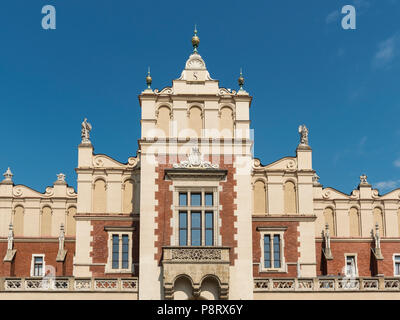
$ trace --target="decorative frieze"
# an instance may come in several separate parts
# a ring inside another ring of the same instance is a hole
[[[201,249],[181,248],[179,249],[172,249],[171,256],[171,260],[186,261],[220,261],[221,259],[221,249]]]

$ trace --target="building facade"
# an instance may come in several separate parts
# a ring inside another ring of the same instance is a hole
[[[146,79],[147,87],[139,96],[141,111],[141,135],[136,155],[121,163],[104,154],[96,154],[90,136],[91,126],[86,119],[82,122],[81,141],[78,147],[77,190],[67,185],[64,174],[59,174],[53,185],[41,193],[23,185],[14,185],[12,171],[8,168],[0,185],[0,291],[1,298],[58,298],[91,299],[95,298],[152,299],[199,299],[366,298],[371,297],[400,298],[400,188],[382,195],[368,183],[366,175],[362,175],[357,189],[348,194],[321,185],[312,164],[312,151],[308,139],[308,129],[302,124],[298,129],[300,140],[295,154],[264,165],[252,155],[253,142],[250,127],[250,108],[252,97],[243,89],[244,79],[240,74],[238,91],[220,87],[218,80],[212,79],[198,50],[199,40],[196,32],[192,39],[193,50],[179,78],[162,90],[152,89],[150,72]]]

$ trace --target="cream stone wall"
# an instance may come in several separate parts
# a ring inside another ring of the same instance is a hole
[[[316,237],[321,237],[321,233],[324,227],[323,220],[324,209],[331,207],[335,213],[334,218],[336,222],[337,237],[356,237],[371,238],[371,231],[375,229],[376,222],[378,222],[381,237],[400,237],[399,220],[397,214],[400,207],[400,189],[395,190],[383,195],[379,194],[378,190],[374,189],[367,183],[361,183],[358,188],[352,191],[350,195],[345,194],[332,188],[324,188],[320,185],[314,185],[314,213],[317,216],[315,233]]]
[[[315,230],[314,223],[309,221],[305,222],[299,222],[298,232],[299,232],[298,242],[300,243],[299,251],[300,255],[299,259],[300,267],[300,273],[301,277],[315,277],[316,275],[315,237],[314,230]]]
[[[129,157],[127,163],[122,163],[104,154],[93,154],[93,147],[91,143],[79,144],[78,151],[77,185],[78,193],[76,212],[76,251],[74,259],[74,265],[73,274],[77,277],[90,277],[92,273],[89,268],[94,265],[91,257],[93,236],[91,234],[93,228],[91,221],[94,215],[99,214],[118,215],[123,213],[124,183],[127,179],[136,184],[140,184],[140,180],[139,159],[135,157]],[[131,197],[130,201],[133,207],[133,213],[138,213],[140,205],[140,188],[132,188]],[[73,232],[73,226],[69,230],[67,225],[67,232]],[[125,195],[125,202],[129,201]]]
[[[141,145],[142,150],[141,157],[141,179],[140,192],[141,196],[140,209],[140,239],[139,243],[140,247],[139,251],[140,255],[139,260],[140,265],[139,270],[139,299],[162,299],[161,269],[155,259],[155,255],[157,251],[155,244],[157,237],[154,230],[158,227],[155,221],[157,201],[155,199],[155,192],[159,189],[155,182],[157,177],[155,160],[154,155],[146,150],[147,145],[143,143]]]
[[[23,185],[16,185],[2,181],[0,185],[0,237],[8,237],[9,224],[12,223],[15,237],[58,237],[61,223],[65,225],[67,208],[71,205],[76,205],[77,197],[75,190],[67,185],[65,181],[56,181],[51,187],[47,187],[43,194]]]
[[[237,241],[237,248],[234,249],[237,254],[237,258],[235,261],[235,265],[230,267],[230,282],[229,299],[253,299],[252,256],[252,204],[248,200],[252,198],[251,178],[250,173],[251,168],[250,165],[252,161],[250,151],[250,146],[247,147],[248,152],[247,156],[237,157],[235,163],[236,173],[234,177],[237,183],[234,189],[238,195],[235,201],[237,208],[235,212],[237,219],[235,226],[237,230],[235,237]]]

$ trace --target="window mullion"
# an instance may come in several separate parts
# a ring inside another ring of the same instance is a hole
[[[273,234],[270,234],[270,243],[271,243],[270,248],[270,252],[271,266],[269,267],[274,268],[274,239]]]
[[[122,234],[119,234],[119,253],[118,257],[119,259],[118,263],[119,269],[122,269]]]
[[[187,233],[187,246],[191,246],[191,235],[192,231],[191,228],[192,230],[191,221],[191,210],[187,210],[187,230],[188,228]]]

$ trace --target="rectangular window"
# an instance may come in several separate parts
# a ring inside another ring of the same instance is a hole
[[[190,205],[193,206],[201,206],[201,193],[191,193],[191,201]]]
[[[179,202],[175,205],[176,224],[174,228],[178,228],[174,232],[176,243],[180,246],[212,246],[216,245],[216,231],[218,227],[218,202],[216,197],[213,197],[217,194],[212,187],[205,188],[197,187],[193,187],[185,190],[177,189],[177,198],[173,197]]]
[[[36,256],[38,257],[34,257],[34,271],[33,276],[42,277],[43,275],[43,257],[40,257]]]
[[[128,235],[123,235],[122,238],[122,269],[128,269],[129,265],[129,239]]]
[[[213,200],[213,193],[205,193],[205,205],[208,206],[212,206],[214,205]]]
[[[201,244],[201,212],[191,212],[191,245],[194,246],[200,246]]]
[[[213,239],[213,228],[214,230],[213,223],[213,213],[212,211],[210,212],[206,212],[205,217],[205,245],[208,246],[212,246],[214,242]]]
[[[179,193],[179,205],[182,206],[187,206],[187,193]]]
[[[112,238],[112,268],[115,269],[119,269],[119,235],[113,235]]]
[[[396,276],[400,276],[400,255],[396,255],[394,258],[394,275]]]
[[[179,213],[179,245],[182,246],[186,246],[187,244],[187,234],[188,230],[187,225],[187,213],[186,211],[182,211],[180,212]]]
[[[274,235],[273,243],[274,257],[274,268],[279,268],[281,267],[280,254],[280,236],[278,235]]]
[[[264,267],[267,268],[271,268],[271,252],[270,239],[270,235],[265,235],[264,238]]]
[[[356,261],[355,256],[349,256],[351,255],[347,256],[346,257],[346,276],[356,276],[357,272],[356,271]]]
[[[270,269],[273,271],[277,271],[282,272],[284,268],[283,243],[283,233],[277,233],[273,231],[271,232],[263,232],[261,235],[261,240],[263,240],[262,246],[262,256],[261,265],[263,269]]]

